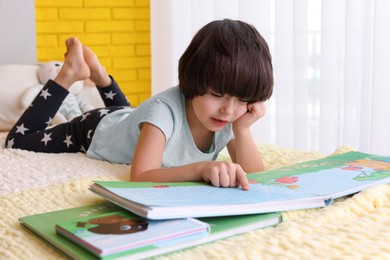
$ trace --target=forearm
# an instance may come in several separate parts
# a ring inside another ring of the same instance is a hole
[[[244,129],[246,130],[236,131],[235,134],[235,146],[234,161],[242,167],[245,172],[250,173],[255,172],[259,172],[264,170],[264,165],[262,157],[253,139],[250,129]]]
[[[174,182],[197,181],[203,181],[201,176],[200,169],[203,163],[202,161],[198,163],[194,163],[182,166],[171,168],[159,168],[145,171],[140,173],[132,170],[130,177],[130,181],[145,182],[150,182],[148,181],[157,182]]]

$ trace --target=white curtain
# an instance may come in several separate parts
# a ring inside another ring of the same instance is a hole
[[[274,95],[267,103],[268,114],[252,127],[252,131],[257,141],[304,150],[318,150],[328,154],[344,144],[365,152],[390,155],[390,83],[390,14],[390,1],[384,0],[212,0],[151,0],[152,69],[152,92],[157,93],[177,83],[177,62],[196,31],[211,20],[226,18],[239,19],[253,24],[269,43],[273,58],[275,81]]]

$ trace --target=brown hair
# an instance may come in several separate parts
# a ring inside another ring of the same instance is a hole
[[[179,61],[178,73],[179,75],[179,86],[186,99],[192,99],[197,96],[205,94],[209,88],[213,91],[219,94],[226,94],[250,101],[251,102],[264,101],[270,98],[272,94],[273,84],[273,75],[272,60],[267,43],[259,33],[253,26],[241,21],[226,19],[210,22],[198,31],[181,57]]]

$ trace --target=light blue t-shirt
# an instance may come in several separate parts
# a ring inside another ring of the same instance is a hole
[[[120,163],[131,164],[140,133],[142,123],[147,122],[157,127],[164,133],[166,140],[162,163],[162,167],[166,168],[184,165],[195,162],[215,160],[220,152],[233,137],[232,128],[230,123],[220,131],[215,133],[212,145],[207,153],[200,151],[196,146],[190,131],[187,120],[185,110],[185,99],[178,86],[176,86],[154,96],[149,99],[136,108],[125,108],[114,112],[104,117],[98,125],[87,153],[88,157],[104,160],[115,163]]]

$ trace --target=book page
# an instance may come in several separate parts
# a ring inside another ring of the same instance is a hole
[[[290,173],[287,175],[265,181],[262,184],[273,186],[285,187],[285,188],[298,190],[301,192],[315,194],[322,196],[335,198],[357,192],[367,187],[377,184],[390,182],[390,158],[379,156],[369,155],[353,152],[352,155],[361,155],[358,157],[352,158],[340,156],[335,157],[335,160],[331,160],[327,161],[323,160],[304,163],[290,168],[286,167],[284,173]],[[307,170],[304,169],[306,163]]]
[[[117,188],[105,187],[109,190],[119,196],[138,203],[141,204],[151,206],[168,206],[172,207],[179,206],[188,206],[189,201],[191,202],[191,206],[219,205],[251,204],[260,203],[275,202],[294,199],[300,199],[307,198],[309,195],[281,187],[276,187],[260,184],[250,184],[250,191],[244,191],[239,188],[223,188],[203,185],[195,186],[186,186],[182,187],[165,185],[164,187],[158,186],[147,188]]]

